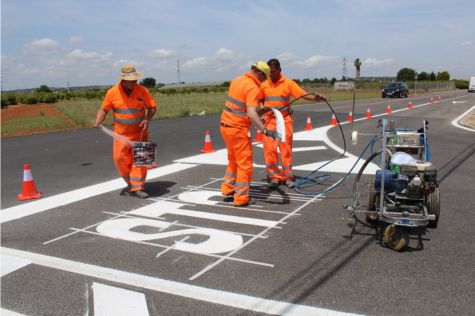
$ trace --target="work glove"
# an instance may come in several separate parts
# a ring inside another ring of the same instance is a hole
[[[268,130],[266,127],[263,132],[263,134],[269,137],[272,137],[273,139],[277,139],[279,136],[277,132],[275,131],[277,130]]]
[[[257,114],[260,116],[272,110],[270,109],[272,108],[267,107],[263,107],[257,110]]]

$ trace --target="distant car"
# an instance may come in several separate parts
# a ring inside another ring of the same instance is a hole
[[[382,94],[382,98],[391,97],[399,97],[397,98],[404,97],[408,97],[408,89],[409,91],[407,84],[403,82],[394,82],[390,83],[383,89]]]
[[[474,92],[475,92],[475,77],[471,77],[469,83],[468,91],[469,93]]]

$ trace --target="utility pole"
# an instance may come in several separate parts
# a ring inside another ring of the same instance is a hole
[[[177,84],[178,86],[181,82],[180,64],[180,62],[181,61],[177,60]]]
[[[343,57],[343,65],[342,76],[342,80],[345,81],[347,80],[347,74],[346,61],[346,57]]]

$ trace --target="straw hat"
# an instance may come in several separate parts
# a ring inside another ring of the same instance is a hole
[[[141,72],[137,72],[134,66],[130,65],[126,65],[121,68],[121,72],[120,79],[123,80],[129,81],[133,81],[137,80],[143,76],[143,73]]]

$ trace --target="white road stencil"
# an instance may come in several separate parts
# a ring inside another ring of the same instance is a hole
[[[94,316],[107,316],[111,315],[120,316],[127,316],[131,315],[142,316],[148,316],[149,314],[144,294],[99,283],[94,282],[92,287],[93,291],[94,307]]]

